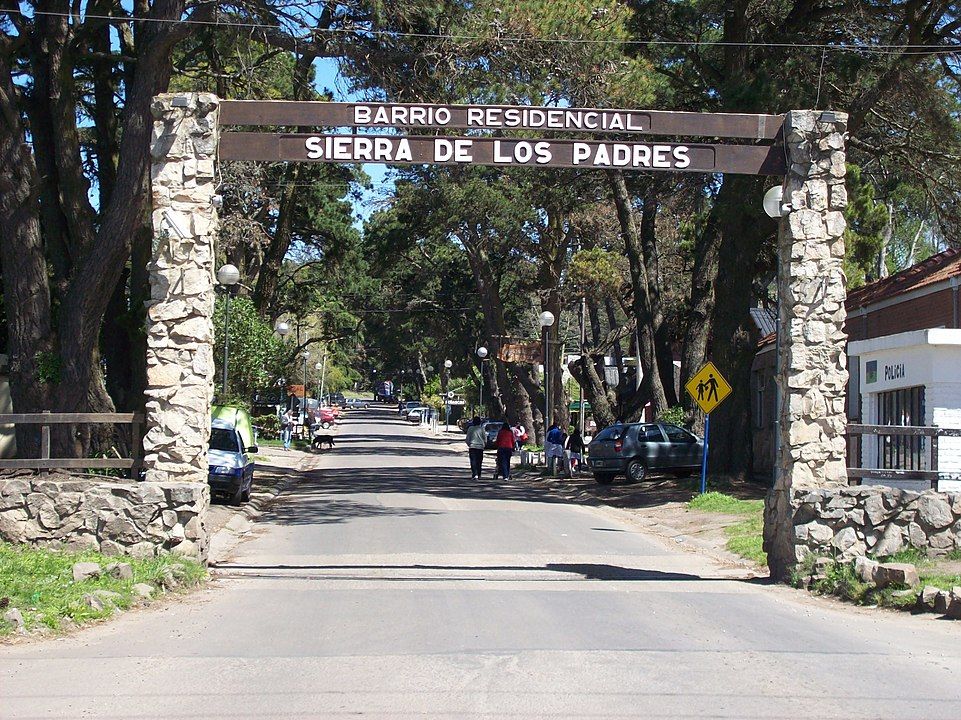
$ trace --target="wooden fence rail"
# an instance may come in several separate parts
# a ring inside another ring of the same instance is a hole
[[[11,469],[36,469],[44,471],[52,469],[129,469],[131,478],[137,478],[142,463],[141,430],[144,420],[144,415],[136,413],[61,413],[43,412],[41,413],[22,413],[0,414],[0,425],[16,425],[27,424],[40,426],[40,457],[34,458],[0,459],[0,470]],[[51,458],[51,437],[50,426],[55,425],[76,425],[79,424],[122,424],[130,426],[132,458]]]
[[[850,484],[856,485],[865,479],[883,480],[888,479],[929,481],[932,489],[937,489],[939,479],[961,479],[961,473],[946,473],[938,470],[939,437],[961,437],[961,429],[921,426],[907,426],[848,424],[847,429],[847,436],[875,435],[880,437],[892,435],[930,438],[929,449],[929,470],[915,470],[851,467],[846,468]],[[860,442],[857,449],[860,451]]]

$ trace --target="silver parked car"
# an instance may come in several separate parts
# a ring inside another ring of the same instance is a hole
[[[635,423],[608,427],[598,433],[589,445],[589,465],[597,483],[610,484],[616,476],[622,475],[632,482],[641,482],[651,473],[673,473],[687,476],[700,468],[703,452],[703,441],[688,431],[674,425],[663,423]]]

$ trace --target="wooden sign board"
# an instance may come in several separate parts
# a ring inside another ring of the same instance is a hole
[[[783,123],[783,116],[739,113],[706,113],[639,110],[546,107],[499,105],[458,105],[379,103],[348,103],[305,101],[251,101],[223,100],[220,106],[219,124],[243,126],[278,126],[310,128],[352,127],[357,128],[399,127],[409,129],[540,130],[567,132],[650,134],[669,136],[743,138],[758,140],[773,140],[778,137]]]
[[[497,355],[500,360],[504,362],[531,364],[541,363],[543,359],[541,343],[537,342],[531,343],[505,343],[500,346]]]
[[[781,146],[690,144],[621,141],[577,140],[549,140],[479,137],[456,137],[326,134],[278,134],[231,132],[220,135],[219,158],[224,160],[267,161],[305,161],[347,163],[421,164],[550,167],[596,169],[619,169],[763,175],[782,175],[787,171]]]

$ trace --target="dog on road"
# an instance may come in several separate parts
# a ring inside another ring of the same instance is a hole
[[[322,449],[325,444],[331,450],[335,444],[333,436],[329,434],[315,434],[312,439],[312,447],[316,449]]]

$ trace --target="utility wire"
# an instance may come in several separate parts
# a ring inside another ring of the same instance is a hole
[[[824,50],[834,52],[860,52],[895,55],[908,54],[955,54],[961,52],[961,45],[860,44],[837,45],[821,43],[791,43],[716,41],[707,40],[689,41],[653,39],[619,40],[595,38],[573,38],[565,37],[543,38],[503,35],[491,37],[482,35],[431,33],[419,33],[385,30],[333,28],[303,28],[313,35],[358,35],[375,37],[477,41],[495,39],[502,42],[552,44],[640,46],[647,45],[678,47],[738,47]],[[170,19],[85,13],[82,17],[113,22],[145,22],[253,29],[290,30],[279,24],[214,20]],[[16,13],[28,18],[40,15],[75,19],[76,15],[70,13],[39,10],[24,11],[20,8],[5,9],[5,13]],[[300,38],[305,44],[311,41],[306,38]]]

